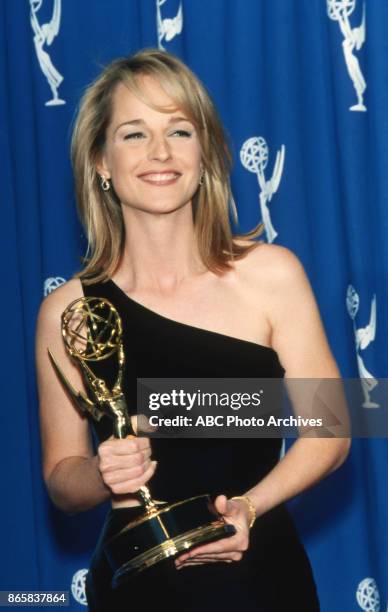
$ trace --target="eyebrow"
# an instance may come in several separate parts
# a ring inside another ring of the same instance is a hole
[[[127,121],[123,122],[120,124],[115,128],[114,133],[116,133],[119,128],[125,125],[146,125],[146,122],[142,119],[134,119]],[[191,123],[189,119],[179,116],[175,116],[177,117],[171,117],[168,122],[169,125],[181,122],[186,122]]]

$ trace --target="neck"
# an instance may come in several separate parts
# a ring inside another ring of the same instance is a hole
[[[118,269],[114,276],[116,281],[123,287],[126,292],[141,291],[150,291],[168,294],[173,293],[186,280],[194,277],[206,271],[199,254],[195,233],[191,206],[187,205],[174,212],[156,215],[141,211],[128,208],[124,208],[123,212],[126,238],[122,260]]]

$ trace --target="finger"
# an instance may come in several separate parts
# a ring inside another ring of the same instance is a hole
[[[239,511],[239,504],[232,500],[230,500],[224,495],[219,495],[215,500],[214,504],[217,511],[225,517],[234,517]]]
[[[179,570],[189,566],[194,566],[203,565],[211,563],[231,563],[241,560],[238,558],[233,559],[229,558],[214,558],[210,557],[208,558],[204,558],[200,560],[192,559],[191,559],[184,563],[177,566],[176,570],[177,569]]]
[[[190,566],[194,566],[205,565],[205,563],[204,561],[198,562],[200,561],[189,561],[191,562],[187,562],[176,568],[178,570],[180,570]]]
[[[147,448],[141,451],[144,461],[150,458],[152,453],[152,452],[151,448]]]
[[[218,513],[224,515],[227,509],[227,497],[224,495],[220,495],[218,496],[217,496],[214,502],[215,509],[216,509]]]
[[[134,415],[130,417],[132,429],[136,437],[137,436],[142,433],[150,433],[156,431],[159,427],[152,426],[150,423],[148,418],[143,413],[138,415]]]
[[[128,436],[127,438],[122,439],[118,439],[108,440],[100,445],[98,451],[100,455],[109,455],[113,454],[118,455],[122,455],[134,453],[150,448],[150,441],[146,438],[137,438]]]
[[[150,460],[144,456],[143,451],[135,453],[124,455],[109,455],[101,454],[100,457],[99,466],[101,473],[106,474],[113,471],[124,469],[130,469],[141,466],[147,463],[147,467]]]
[[[178,570],[181,570],[186,568],[190,566],[199,565],[204,565],[204,563],[200,562],[202,563],[186,563],[181,565],[175,568]]]
[[[190,562],[181,566],[176,568],[178,570],[185,569],[186,567],[195,566],[201,566],[210,564],[221,563],[225,563],[225,561],[210,560],[206,561]],[[228,563],[232,563],[232,561],[226,561]]]
[[[103,473],[105,483],[109,485],[136,479],[144,475],[150,466],[151,462],[149,459],[148,461],[141,464],[132,468],[117,469],[112,471],[108,471]]]
[[[193,557],[189,558],[185,561],[182,561],[179,557],[175,562],[175,566],[179,567],[187,563],[200,561],[207,562],[210,560],[223,561],[227,560],[234,561],[239,561],[242,557],[242,553],[237,551],[233,552],[221,553],[215,553],[211,555],[207,554],[201,555],[196,555]]]
[[[238,552],[238,553],[246,551],[249,545],[249,539],[245,533],[237,533],[236,535],[229,538],[224,538],[215,542],[196,547],[178,557],[178,559],[184,561],[195,556],[204,555],[212,556],[215,554],[229,553]]]
[[[236,542],[230,542],[230,540],[235,540],[234,535],[230,538],[224,539],[207,545],[199,546],[191,550],[191,551],[180,556],[179,559],[184,561],[197,555],[211,555],[219,553],[229,552],[235,550],[236,550]]]
[[[233,552],[219,553],[215,553],[211,555],[205,554],[207,555],[197,555],[193,557],[188,559],[187,562],[196,561],[206,561],[212,560],[219,561],[229,559],[232,561],[238,561],[242,559],[243,553],[238,551],[231,551]]]
[[[157,465],[157,461],[152,461],[149,467],[143,475],[132,480],[121,483],[114,484],[110,487],[112,491],[116,494],[120,494],[135,493],[140,489],[140,487],[144,486],[153,475],[156,469]]]
[[[134,415],[130,417],[131,426],[135,436],[137,435],[138,431],[138,419],[137,415]]]
[[[234,562],[230,559],[224,559],[206,558],[208,559],[198,560],[191,560],[175,568],[178,570],[182,569],[189,566],[197,566],[209,564],[220,563],[232,563]]]
[[[149,419],[146,415],[142,414],[138,414],[136,419],[137,435],[139,435],[143,433],[151,433],[157,431],[158,427],[159,426],[152,426],[150,423]]]
[[[151,447],[149,438],[141,437],[136,438],[136,439],[138,443],[138,449],[141,450],[150,449]]]

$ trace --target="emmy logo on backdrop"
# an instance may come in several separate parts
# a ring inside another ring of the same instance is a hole
[[[380,612],[380,596],[376,581],[372,577],[367,577],[362,580],[359,584],[357,588],[356,595],[356,599],[358,604],[361,609],[366,612]]]
[[[375,338],[376,330],[376,296],[374,295],[372,300],[370,318],[369,324],[363,328],[357,328],[355,320],[359,307],[359,296],[352,285],[348,285],[346,303],[348,312],[353,322],[358,369],[364,395],[364,401],[362,405],[365,408],[378,408],[379,404],[371,401],[370,394],[374,388],[379,384],[376,378],[368,371],[360,354],[360,351],[366,349]]]
[[[80,569],[73,575],[71,585],[71,591],[74,598],[77,602],[81,605],[87,606],[87,603],[85,587],[86,578],[88,571],[87,569]]]
[[[182,4],[180,1],[178,12],[174,18],[162,18],[161,7],[169,0],[156,0],[157,31],[158,33],[158,48],[164,51],[163,40],[167,42],[171,41],[176,36],[182,32],[183,24],[183,13]]]
[[[57,276],[59,277],[49,277],[45,279],[44,284],[43,292],[45,297],[47,296],[54,291],[60,286],[66,282],[66,280],[62,277]]]
[[[242,164],[247,170],[256,174],[260,188],[260,193],[259,197],[260,203],[260,209],[268,243],[272,243],[278,235],[272,223],[268,204],[278,189],[283,170],[285,153],[285,147],[283,144],[277,153],[274,168],[271,179],[266,180],[264,172],[268,162],[269,152],[267,144],[263,137],[252,137],[245,141],[240,150],[240,159]]]
[[[46,106],[53,106],[65,104],[66,102],[58,97],[58,89],[63,80],[63,77],[54,66],[48,53],[44,48],[45,45],[50,46],[57,35],[59,31],[61,12],[61,0],[54,0],[53,13],[49,23],[40,24],[37,15],[42,6],[43,0],[30,0],[30,5],[31,11],[30,16],[31,24],[34,34],[34,43],[37,56],[41,69],[47,80],[52,92],[52,99],[45,103]]]
[[[48,351],[53,366],[61,382],[80,410],[97,422],[106,417],[111,420],[114,437],[122,439],[139,432],[139,426],[142,432],[150,432],[147,418],[141,415],[136,419],[137,431],[134,432],[125,397],[122,388],[125,364],[125,357],[122,333],[122,321],[115,307],[106,299],[95,297],[85,297],[73,301],[62,314],[61,321],[62,335],[67,352],[82,372],[86,391],[76,390],[61,370],[52,353]],[[190,498],[169,503],[153,500],[148,486],[142,486],[138,492],[144,513],[128,524],[105,545],[104,551],[114,573],[113,586],[117,587],[132,575],[191,548],[197,544],[233,535],[236,531],[233,525],[228,524],[218,515],[208,494],[197,495]],[[91,365],[108,359],[115,359],[117,373],[115,382],[110,388],[105,380],[96,376]]]
[[[363,4],[363,13],[361,23],[359,27],[352,28],[350,24],[349,17],[354,11],[356,4],[356,0],[327,0],[327,13],[329,18],[338,22],[341,31],[344,38],[342,44],[345,60],[349,75],[353,83],[357,97],[357,104],[350,106],[350,111],[366,111],[367,109],[363,100],[363,94],[366,88],[366,82],[361,70],[358,59],[354,52],[361,49],[365,41],[366,30],[365,25],[365,0]]]

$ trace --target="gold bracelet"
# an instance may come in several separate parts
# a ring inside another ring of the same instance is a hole
[[[248,496],[235,496],[230,499],[233,500],[240,500],[245,502],[248,508],[250,514],[250,518],[249,529],[251,529],[257,517],[255,508],[251,500]]]

